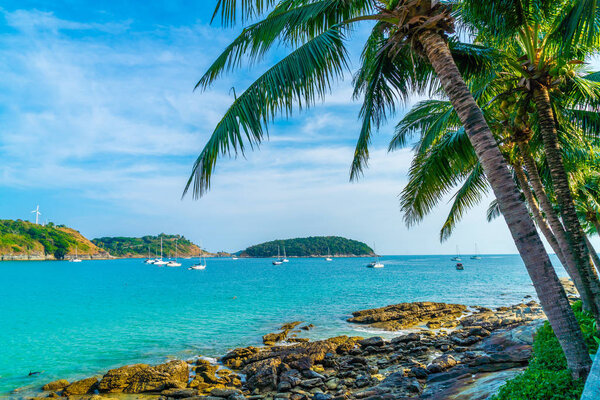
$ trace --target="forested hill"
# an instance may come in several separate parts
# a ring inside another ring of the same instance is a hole
[[[160,256],[161,237],[163,242],[163,257],[176,256],[176,241],[177,243],[177,251],[178,257],[192,257],[201,255],[201,249],[183,236],[179,235],[173,235],[161,234],[157,236],[145,236],[140,238],[132,237],[104,237],[91,240],[97,246],[106,250],[113,256],[118,257],[148,257],[148,252],[153,257]]]
[[[284,247],[287,257],[311,257],[324,256],[328,255],[328,250],[332,256],[369,256],[374,254],[373,250],[366,244],[358,241],[335,236],[318,236],[314,237],[300,238],[281,240],[276,240],[252,246],[238,253],[242,256],[251,257],[270,257],[277,256],[279,247],[282,256]]]
[[[108,253],[97,247],[77,231],[62,225],[57,225],[50,223],[46,225],[36,224],[21,220],[0,220],[0,260],[46,260],[72,258],[76,252],[79,257],[84,259],[109,257]]]

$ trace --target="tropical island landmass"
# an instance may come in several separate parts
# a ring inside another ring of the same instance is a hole
[[[20,220],[0,220],[0,260],[58,260],[68,258],[72,258],[76,255],[83,259],[97,259],[110,258],[110,254],[104,249],[98,247],[76,230],[65,226],[52,223],[42,225]]]
[[[93,239],[92,242],[99,247],[106,250],[113,256],[121,258],[130,258],[151,257],[160,256],[161,240],[162,238],[162,247],[163,257],[197,257],[201,255],[208,256],[215,256],[225,254],[221,253],[214,254],[204,251],[197,245],[181,235],[170,235],[162,233],[156,236],[149,235],[141,237],[105,237]]]
[[[268,257],[273,257],[279,254],[283,255],[284,250],[287,257],[323,257],[329,255],[339,257],[349,257],[374,256],[374,251],[368,245],[362,242],[341,237],[335,236],[313,236],[311,237],[299,238],[280,240],[275,240],[251,246],[244,250],[237,253],[240,257],[253,257],[257,258]]]

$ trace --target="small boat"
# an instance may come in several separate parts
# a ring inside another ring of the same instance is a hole
[[[168,264],[168,262],[163,260],[163,240],[161,235],[161,243],[160,258],[155,259],[154,265],[163,266],[167,264]]]
[[[232,260],[238,260],[238,257],[234,256],[232,256]]]
[[[283,260],[280,255],[280,249],[278,245],[278,252],[277,259],[272,262],[273,265],[281,265],[283,264]]]
[[[371,262],[365,267],[370,268],[383,268],[384,266],[384,264],[380,262],[376,251],[375,249],[375,245],[374,244],[374,249],[375,257],[374,261]]]
[[[457,261],[459,262],[463,260],[461,259],[459,250],[458,246],[456,246],[456,250],[457,254],[455,257],[451,258],[452,261]]]
[[[326,258],[325,256],[325,261],[332,261],[332,259],[330,249],[328,245],[328,252]]]
[[[74,258],[68,261],[73,262],[77,263],[82,262],[82,260],[78,258],[78,248],[76,245],[76,251],[75,258]]]
[[[152,259],[151,256],[150,250],[150,246],[148,246],[148,257],[145,261],[144,259],[144,263],[149,264],[154,264],[156,260],[157,259]]]
[[[173,260],[169,261],[166,265],[168,267],[180,267],[182,264],[178,262],[177,257],[178,259],[178,252],[177,243],[177,239],[175,239],[175,245],[176,249],[175,260]]]
[[[284,263],[289,262],[289,261],[286,257],[285,245],[284,247],[283,245],[283,254],[284,252],[283,258],[280,259],[280,261]]]
[[[471,259],[474,260],[481,260],[481,257],[478,248],[477,243],[475,243],[475,255],[471,256]]]
[[[202,270],[206,269],[206,261],[204,257],[201,248],[201,255],[199,258],[199,263],[191,266],[187,269],[190,270]]]
[[[456,269],[459,270],[464,270],[464,268],[463,264],[459,262],[459,263],[456,264]]]

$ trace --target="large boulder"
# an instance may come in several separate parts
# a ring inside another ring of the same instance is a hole
[[[146,369],[150,368],[150,366],[146,364],[135,364],[109,370],[99,382],[98,388],[100,392],[105,392],[114,393],[121,392],[131,383],[131,378],[139,372]]]
[[[457,360],[451,355],[446,354],[441,356],[434,359],[427,367],[427,371],[430,373],[436,373],[444,371],[453,367],[457,365]]]
[[[42,388],[42,390],[47,391],[56,391],[61,390],[68,386],[69,386],[70,382],[65,379],[61,379],[45,384]]]
[[[124,390],[125,393],[139,393],[159,391],[171,388],[177,388],[186,385],[189,377],[189,373],[188,364],[184,361],[178,360],[174,360],[167,363],[144,369],[132,376],[129,384]]]
[[[263,360],[247,365],[241,372],[247,376],[247,385],[249,389],[261,389],[274,390],[277,386],[278,371],[281,364],[281,359],[277,358],[271,358]]]
[[[348,320],[350,322],[364,324],[368,324],[373,327],[393,331],[400,330],[427,323],[433,321],[442,323],[455,320],[461,316],[467,309],[465,305],[428,302],[415,302],[413,303],[402,303],[379,308],[357,311],[353,313],[353,317]]]
[[[64,388],[63,392],[63,396],[80,395],[88,394],[94,392],[97,386],[98,382],[97,378],[92,377],[77,381],[72,383],[68,386]]]
[[[187,385],[189,374],[188,364],[184,361],[179,360],[175,360],[167,363],[151,367],[145,364],[138,364],[126,366],[108,371],[108,372],[101,380],[98,387],[101,392],[108,392],[115,393],[119,392],[132,393],[140,393],[152,391],[158,391]]]

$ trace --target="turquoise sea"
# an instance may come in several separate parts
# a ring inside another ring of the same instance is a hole
[[[371,260],[360,258],[337,258],[330,262],[319,259],[292,259],[283,266],[273,266],[270,259],[208,259],[208,268],[203,271],[188,271],[193,260],[182,260],[183,267],[171,268],[146,265],[139,259],[87,261],[77,264],[66,262],[0,262],[0,396],[19,397],[7,393],[18,387],[35,387],[57,378],[75,379],[100,374],[110,368],[136,362],[160,363],[168,357],[217,356],[236,346],[260,344],[262,335],[275,330],[284,322],[300,320],[312,323],[317,327],[308,334],[312,338],[323,338],[339,334],[370,335],[366,330],[345,322],[352,311],[409,301],[438,301],[487,306],[497,306],[518,303],[527,295],[536,295],[520,258],[515,255],[485,255],[479,262],[464,256],[465,271],[456,271],[449,256],[384,256],[384,269],[366,269],[365,264]],[[28,377],[29,371],[44,371],[39,375]],[[558,275],[565,276],[561,268]]]

